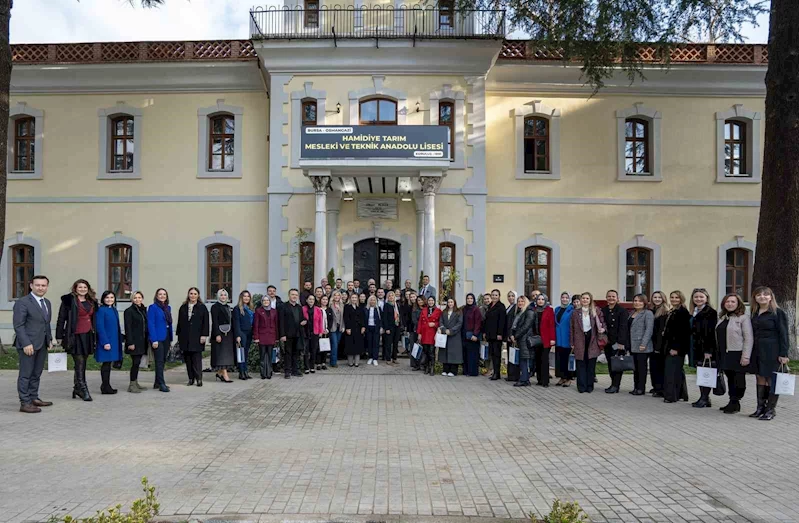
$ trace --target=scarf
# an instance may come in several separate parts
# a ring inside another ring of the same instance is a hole
[[[172,318],[171,314],[169,310],[169,306],[164,302],[156,300],[155,304],[160,308],[164,315],[167,326],[172,326]]]

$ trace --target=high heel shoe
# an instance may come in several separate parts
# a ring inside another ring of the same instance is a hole
[[[218,380],[225,383],[231,383],[234,381],[225,379],[224,377],[218,374],[215,375],[215,376],[217,380]]]
[[[197,379],[196,382],[196,386],[198,387],[202,387],[203,385],[202,379]]]
[[[193,386],[195,384],[195,380],[194,378],[190,378],[187,384],[187,386]]]

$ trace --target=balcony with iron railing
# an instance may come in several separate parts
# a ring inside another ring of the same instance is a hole
[[[296,39],[500,39],[505,38],[506,20],[504,10],[458,9],[441,5],[436,7],[380,5],[368,6],[327,6],[308,2],[305,6],[291,7],[257,7],[250,10],[250,31],[253,40]]]

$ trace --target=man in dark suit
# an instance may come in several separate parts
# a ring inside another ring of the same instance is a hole
[[[419,291],[419,295],[423,296],[426,299],[430,297],[434,297],[438,300],[437,294],[436,293],[436,289],[430,285],[430,281],[429,276],[425,275],[422,281],[422,286]]]
[[[16,301],[13,308],[13,324],[15,332],[15,345],[19,352],[19,366],[18,391],[21,404],[20,412],[29,413],[36,413],[41,412],[41,407],[51,406],[52,402],[43,401],[39,397],[39,390],[40,378],[43,371],[47,352],[52,349],[52,334],[50,325],[52,314],[51,302],[44,297],[49,285],[49,280],[46,276],[38,275],[33,277],[30,285],[31,293]]]
[[[279,327],[281,340],[284,344],[284,376],[287,380],[292,375],[299,377],[303,377],[299,370],[299,361],[301,345],[301,334],[303,318],[302,311],[302,307],[299,303],[299,293],[296,288],[289,291],[289,302],[285,303],[278,309],[279,317]]]

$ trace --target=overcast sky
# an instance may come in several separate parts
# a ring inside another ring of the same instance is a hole
[[[256,3],[260,5],[283,5],[282,0],[168,0],[165,6],[154,9],[145,9],[131,6],[128,0],[16,0],[12,11],[11,26],[11,43],[46,43],[114,41],[237,39],[249,39],[249,9]],[[745,27],[744,33],[750,43],[767,43],[768,18],[764,16],[759,28]],[[137,6],[140,0],[133,0]]]

